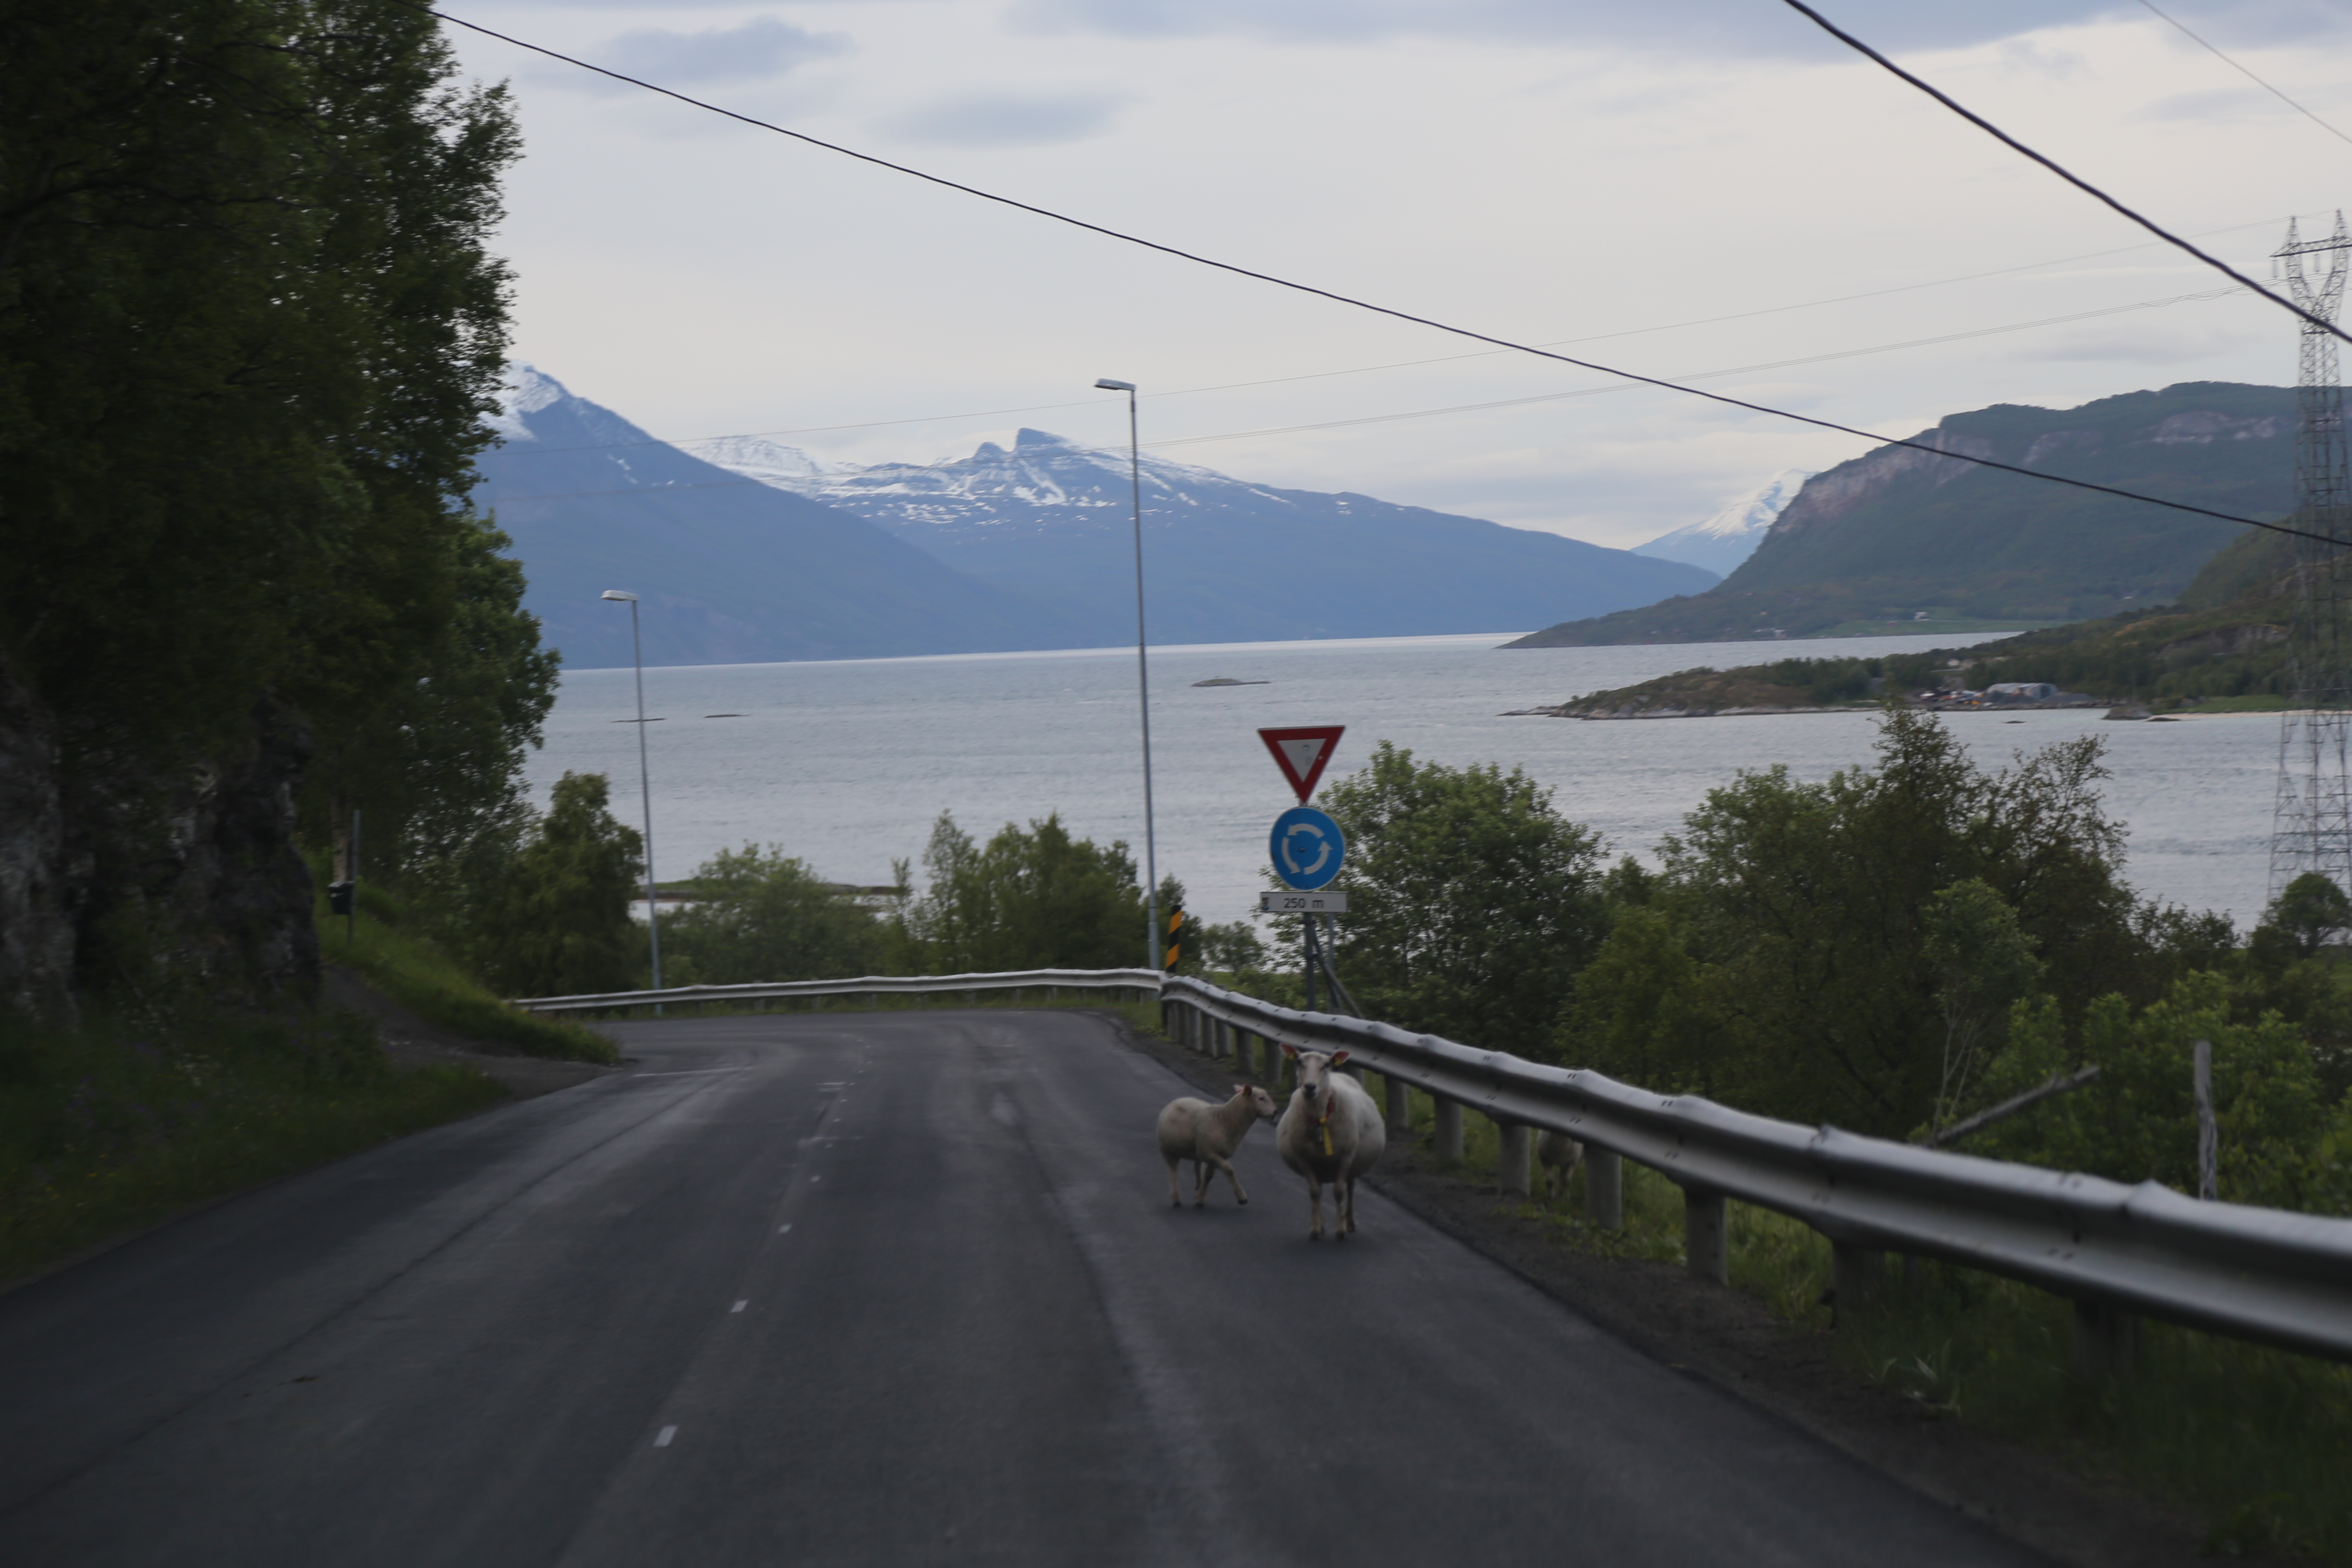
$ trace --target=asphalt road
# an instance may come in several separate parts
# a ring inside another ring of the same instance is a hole
[[[1171,1211],[1151,1131],[1158,1109],[1186,1088],[1097,1017],[1057,1012],[966,1011],[643,1022],[621,1029],[639,1068],[408,1139],[209,1210],[0,1299],[0,1563],[10,1568],[420,1564],[1994,1564],[2040,1561],[1707,1385],[1637,1354],[1509,1274],[1367,1192],[1354,1240],[1309,1244],[1304,1194],[1256,1130],[1238,1162],[1254,1203]]]

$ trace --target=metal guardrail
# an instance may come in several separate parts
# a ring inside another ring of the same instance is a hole
[[[1591,1072],[1554,1068],[1367,1020],[1297,1013],[1181,976],[1160,986],[1162,1005],[1197,1016],[1173,1019],[1179,1034],[1247,1055],[1246,1035],[1302,1048],[1349,1050],[1351,1064],[1423,1089],[1445,1105],[1471,1107],[1506,1127],[1557,1130],[1608,1154],[1651,1166],[1685,1189],[1691,1268],[1722,1279],[1727,1243],[1722,1201],[1730,1197],[1795,1217],[1832,1240],[1842,1306],[1867,1297],[1885,1250],[1930,1257],[2026,1282],[2073,1299],[2088,1333],[2127,1336],[2130,1313],[2152,1316],[2214,1332],[2341,1360],[2352,1360],[2352,1221],[2191,1199],[2153,1182],[2133,1185],[1755,1117],[1692,1096],[1661,1097]],[[1504,1149],[1524,1191],[1527,1138]],[[1587,1175],[1615,1202],[1614,1161]]]
[[[2111,1366],[2125,1354],[2136,1313],[2332,1359],[2352,1361],[2352,1221],[2195,1200],[2152,1182],[2133,1185],[1747,1115],[1694,1096],[1659,1096],[1589,1071],[1555,1068],[1371,1021],[1292,1011],[1186,977],[1136,970],[1056,970],[709,986],[527,999],[513,1005],[539,1012],[615,1010],[656,1004],[1021,991],[1102,990],[1157,993],[1175,1037],[1220,1056],[1249,1056],[1248,1037],[1262,1040],[1265,1076],[1279,1081],[1278,1047],[1350,1051],[1350,1062],[1389,1079],[1391,1121],[1403,1120],[1402,1085],[1423,1089],[1437,1102],[1439,1152],[1460,1153],[1462,1109],[1482,1111],[1504,1130],[1505,1185],[1526,1191],[1532,1129],[1565,1132],[1588,1147],[1587,1204],[1605,1224],[1619,1224],[1622,1159],[1654,1168],[1685,1191],[1689,1268],[1718,1280],[1727,1272],[1727,1197],[1796,1217],[1832,1241],[1841,1310],[1866,1304],[1887,1251],[1934,1258],[2023,1281],[2074,1300],[2086,1360]]]
[[[1158,971],[1141,968],[1122,970],[1043,970],[930,976],[869,976],[848,979],[729,985],[695,985],[657,990],[517,999],[509,1004],[531,1012],[548,1013],[614,1010],[673,1003],[719,1003],[847,995],[916,995],[1034,989],[1127,990],[1156,994],[1162,979]]]

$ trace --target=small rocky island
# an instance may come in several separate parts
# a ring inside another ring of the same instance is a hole
[[[1226,677],[1218,677],[1199,680],[1191,684],[1197,688],[1230,687],[1271,684],[1267,679],[1251,679],[1247,680]]]

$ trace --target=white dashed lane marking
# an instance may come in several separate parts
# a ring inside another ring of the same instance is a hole
[[[662,1426],[654,1442],[654,1447],[665,1447],[670,1446],[678,1429],[675,1425]]]
[[[731,1313],[742,1313],[748,1306],[748,1300],[738,1300],[730,1310]]]

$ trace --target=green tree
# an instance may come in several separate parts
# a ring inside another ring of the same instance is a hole
[[[470,516],[460,516],[450,614],[429,638],[412,647],[407,674],[370,703],[333,707],[320,726],[319,751],[304,779],[303,815],[314,841],[330,837],[340,855],[355,806],[364,810],[366,869],[412,875],[467,861],[487,834],[495,842],[523,804],[522,765],[529,750],[539,746],[544,720],[553,702],[559,655],[540,646],[538,620],[520,607],[525,584],[520,563],[499,553],[510,542],[500,531]]]
[[[1876,769],[1843,771],[1819,784],[1800,783],[1777,766],[1712,792],[1665,848],[1664,899],[1682,920],[1691,955],[1715,977],[1709,992],[1719,1021],[1706,1077],[1732,1102],[1761,1112],[1899,1136],[1933,1115],[1958,1014],[1990,1005],[1959,995],[1952,969],[1939,971],[1926,944],[1937,894],[1972,879],[2013,914],[2022,950],[2047,966],[2049,986],[2071,1020],[2096,995],[2146,981],[2147,947],[2135,931],[2136,904],[2119,877],[2122,828],[2103,814],[2096,785],[2105,775],[2097,740],[2058,742],[1995,773],[1979,769],[1935,717],[1894,708],[1882,719]]]
[[[1554,1055],[1567,1066],[1588,1067],[1635,1086],[1664,1093],[1714,1094],[1711,1044],[1720,1026],[1709,1014],[1707,977],[1686,950],[1679,926],[1668,910],[1639,904],[1619,904],[1612,909],[1609,936],[1576,978],[1573,996],[1558,1032]]]
[[[1578,970],[1600,942],[1605,916],[1598,892],[1599,841],[1591,832],[1559,815],[1546,790],[1517,768],[1417,763],[1410,751],[1382,741],[1365,768],[1328,786],[1324,805],[1348,838],[1348,865],[1330,887],[1350,896],[1349,913],[1339,920],[1339,973],[1369,1015],[1409,1028],[1441,1031],[1470,1043],[1538,1057],[1545,1053]],[[1296,919],[1276,926],[1295,934]]]
[[[2330,878],[2320,872],[2305,872],[2290,881],[2266,912],[2263,924],[2284,936],[2297,955],[2305,959],[2315,956],[2330,938],[2352,929],[2352,898]]]
[[[2195,1192],[2197,1132],[2192,1089],[2192,1055],[2198,1038],[2210,1040],[2222,1199],[2290,1208],[2325,1207],[2338,1201],[2345,1110],[2321,1094],[2311,1052],[2297,1031],[2274,1014],[2246,1023],[2232,1018],[2227,978],[2207,973],[2184,978],[2160,1001],[2137,1011],[2118,994],[2095,999],[2085,1014],[2077,1047],[2068,1049],[2056,1008],[2045,1000],[2020,1003],[2011,1027],[2011,1046],[1989,1072],[1976,1098],[1990,1104],[2075,1066],[2097,1065],[2096,1080],[1999,1125],[1968,1145],[1975,1152],[2094,1173],[2126,1183],[2151,1180]]]
[[[1930,1128],[1939,1128],[1954,1119],[2012,1005],[2033,991],[2044,970],[2030,938],[2019,926],[2016,911],[1982,880],[1970,878],[1937,891],[1928,901],[1922,922],[1921,955],[1930,974],[1942,1026],[1942,1053]]]
[[[603,774],[566,773],[556,784],[548,811],[506,865],[494,889],[484,900],[469,952],[488,982],[509,996],[572,994],[628,989],[642,984],[650,958],[646,931],[629,913],[643,874],[642,836],[610,815],[608,781]]]
[[[416,651],[446,625],[463,552],[461,506],[505,356],[509,271],[486,247],[499,212],[497,179],[518,146],[504,91],[451,88],[455,62],[429,15],[381,0],[202,0],[163,7],[131,0],[23,0],[0,19],[8,105],[0,118],[0,515],[13,570],[0,583],[0,622],[12,660],[88,748],[173,757],[242,726],[258,689],[274,686],[316,718],[369,707],[415,671]]]
[[[677,984],[741,984],[854,977],[878,972],[884,965],[882,931],[875,915],[819,878],[800,859],[784,855],[780,847],[745,846],[740,851],[722,850],[693,872],[694,896],[683,909],[664,916],[662,938],[667,978]]]
[[[1131,968],[1137,962],[1147,914],[1136,866],[1123,840],[1105,847],[1071,837],[1055,814],[1022,828],[1009,822],[985,846],[978,845],[942,812],[923,856],[928,886],[922,896],[907,900],[898,922],[908,960],[935,973],[1052,968]]]

